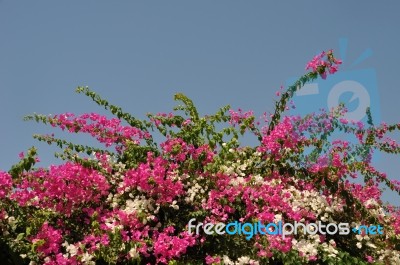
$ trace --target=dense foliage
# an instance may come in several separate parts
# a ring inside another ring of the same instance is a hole
[[[201,117],[190,99],[181,94],[174,95],[181,104],[171,113],[148,114],[148,120],[139,120],[103,99],[86,87],[79,87],[76,92],[84,94],[117,117],[111,119],[95,113],[79,115],[68,113],[47,116],[36,114],[26,118],[74,133],[86,133],[105,145],[103,149],[80,145],[56,138],[54,134],[33,136],[38,140],[59,146],[63,152],[55,154],[65,162],[45,168],[36,168],[37,150],[32,148],[7,172],[0,171],[0,242],[2,261],[12,264],[268,264],[400,264],[400,212],[393,206],[382,201],[382,185],[400,192],[400,183],[389,179],[373,167],[371,160],[374,149],[398,155],[400,149],[396,142],[386,137],[387,133],[399,129],[400,125],[374,125],[368,109],[369,120],[367,125],[342,119],[346,111],[344,107],[302,117],[285,115],[289,101],[297,89],[315,78],[336,72],[340,61],[329,51],[316,56],[305,68],[312,70],[300,78],[293,86],[281,91],[273,113],[258,120],[251,111],[233,110],[228,106],[221,108],[216,114]],[[312,234],[301,233],[284,237],[277,235],[256,235],[249,240],[243,235],[196,234],[188,232],[188,221],[193,218],[203,223],[260,222],[347,223],[354,227],[366,224],[379,224],[384,227],[384,235],[351,234]],[[244,134],[252,135],[260,142],[256,147],[242,146],[239,141]],[[356,138],[357,143],[331,137],[337,130]],[[159,132],[165,139],[158,144],[155,140],[155,132]],[[353,179],[363,180],[357,184]]]

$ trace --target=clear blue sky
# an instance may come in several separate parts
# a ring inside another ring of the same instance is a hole
[[[0,0],[0,106],[1,114],[0,147],[0,168],[6,170],[18,160],[18,153],[33,145],[39,146],[39,153],[44,165],[56,162],[46,145],[35,142],[31,137],[33,133],[47,133],[51,131],[47,127],[21,121],[23,116],[35,112],[44,114],[70,112],[82,113],[102,110],[86,98],[73,92],[78,85],[87,85],[111,101],[139,117],[144,117],[146,112],[170,111],[174,103],[172,98],[174,93],[183,92],[194,100],[202,113],[212,113],[220,106],[231,104],[234,108],[253,109],[258,115],[265,111],[272,111],[274,92],[290,78],[304,73],[305,63],[318,51],[331,48],[339,50],[339,38],[348,38],[347,61],[353,62],[369,47],[374,55],[357,65],[356,69],[372,68],[376,73],[381,119],[390,122],[400,121],[399,89],[400,32],[397,28],[400,24],[399,1],[279,1],[53,1],[22,1]],[[380,160],[378,167],[386,170],[391,178],[399,178],[399,158],[391,156]],[[392,201],[396,198],[389,194],[385,197]]]

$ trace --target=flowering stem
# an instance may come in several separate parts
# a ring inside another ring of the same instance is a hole
[[[275,103],[275,110],[268,128],[267,135],[270,135],[274,128],[279,122],[281,117],[281,114],[284,112],[287,105],[289,99],[292,98],[295,92],[303,87],[305,83],[312,81],[316,79],[318,75],[314,72],[310,72],[302,76],[291,86],[283,93],[279,101]]]

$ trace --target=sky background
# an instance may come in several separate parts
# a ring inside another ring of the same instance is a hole
[[[339,40],[345,38],[348,42],[346,59],[342,70],[372,69],[376,75],[376,104],[382,120],[391,123],[400,121],[399,110],[400,30],[399,1],[281,1],[83,1],[22,1],[0,0],[0,109],[1,113],[0,148],[0,169],[7,170],[18,161],[18,154],[36,144],[43,165],[60,162],[50,153],[51,148],[32,139],[33,133],[50,133],[52,128],[21,120],[24,116],[35,112],[44,114],[97,112],[106,113],[87,98],[74,92],[77,86],[88,86],[108,100],[140,118],[144,118],[147,112],[169,112],[175,104],[173,94],[182,92],[194,100],[201,113],[214,113],[219,107],[229,104],[234,108],[253,109],[257,115],[273,110],[275,91],[289,79],[304,74],[305,64],[319,51],[329,49],[339,50]],[[385,156],[377,162],[378,168],[386,170],[390,178],[399,179],[399,157]],[[373,55],[353,67],[352,63],[367,49],[373,50]],[[398,205],[398,197],[386,192],[385,198]],[[90,138],[78,138],[82,144]]]

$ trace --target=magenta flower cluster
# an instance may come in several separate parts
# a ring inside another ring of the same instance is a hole
[[[338,71],[338,65],[342,64],[341,60],[337,59],[333,56],[333,52],[334,51],[330,50],[326,52],[324,51],[314,57],[311,61],[307,63],[306,68],[306,70],[311,70],[316,73],[320,74],[320,76],[324,79],[326,79],[327,75],[327,73],[332,74],[333,74]]]

